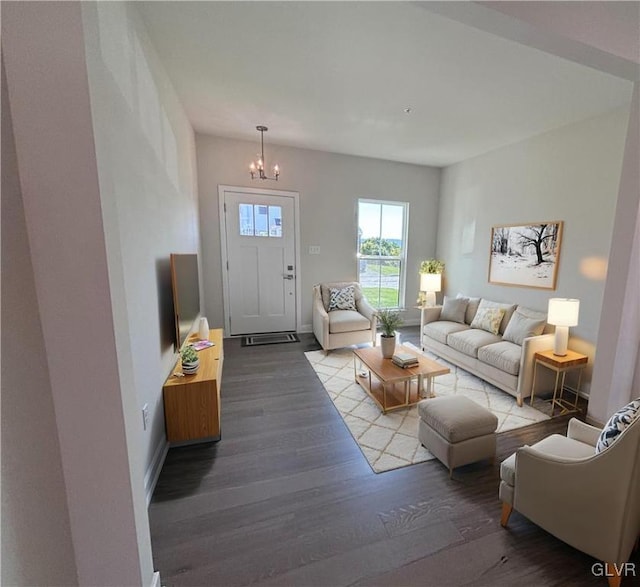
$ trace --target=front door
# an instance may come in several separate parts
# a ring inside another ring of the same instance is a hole
[[[253,190],[245,192],[224,190],[220,193],[223,198],[224,228],[226,235],[226,252],[228,293],[227,300],[227,314],[231,335],[288,331],[296,330],[296,276],[295,197],[284,195],[269,195]]]

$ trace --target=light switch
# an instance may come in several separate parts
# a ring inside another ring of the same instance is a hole
[[[320,246],[314,245],[310,246],[309,247],[309,254],[312,255],[319,255],[320,253]]]

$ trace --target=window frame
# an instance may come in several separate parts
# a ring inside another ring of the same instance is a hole
[[[360,283],[360,261],[365,260],[376,260],[380,261],[389,260],[398,260],[400,264],[400,273],[398,283],[399,289],[398,293],[399,305],[394,307],[388,308],[394,310],[405,310],[406,277],[407,271],[408,244],[409,202],[368,198],[358,198],[356,201],[356,274],[358,283]],[[360,250],[360,243],[359,232],[360,224],[359,220],[360,216],[360,204],[375,204],[381,207],[380,221],[382,224],[382,206],[388,205],[401,207],[403,211],[402,224],[402,239],[403,245],[400,256],[361,255]],[[372,305],[378,309],[380,308],[369,300]]]

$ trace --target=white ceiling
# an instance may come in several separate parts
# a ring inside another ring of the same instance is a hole
[[[549,130],[614,109],[630,102],[632,83],[434,14],[412,2],[168,2],[135,2],[196,132],[257,141],[256,124],[267,124],[266,142],[426,165],[445,166]],[[404,107],[412,107],[411,115],[404,114]]]

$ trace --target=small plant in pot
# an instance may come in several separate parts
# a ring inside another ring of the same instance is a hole
[[[394,355],[396,340],[395,332],[398,327],[402,325],[403,321],[398,311],[389,309],[382,309],[378,311],[378,322],[382,332],[381,337],[381,349],[383,358],[390,358]]]
[[[188,345],[181,350],[182,372],[186,375],[188,375],[196,373],[199,367],[199,358],[197,352],[192,346]]]

